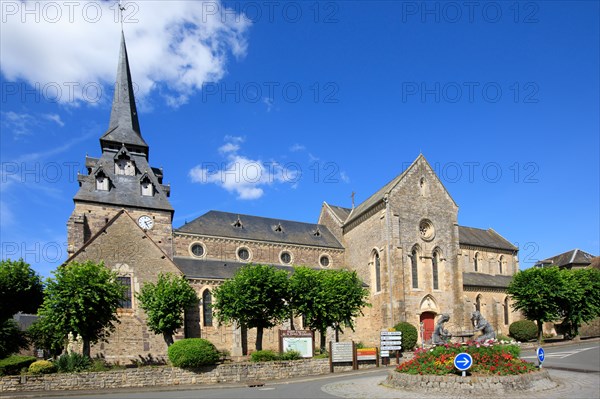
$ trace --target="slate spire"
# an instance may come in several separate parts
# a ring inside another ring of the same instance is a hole
[[[130,151],[141,152],[148,155],[148,146],[142,137],[141,134],[134,94],[133,85],[130,70],[124,34],[122,30],[120,50],[115,88],[108,131],[100,138],[101,145],[103,150],[108,147],[121,146],[124,144]]]

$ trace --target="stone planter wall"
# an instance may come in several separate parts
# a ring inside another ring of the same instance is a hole
[[[478,393],[484,395],[492,392],[496,394],[504,393],[509,394],[516,391],[537,391],[555,388],[556,384],[550,378],[547,370],[543,370],[530,373],[512,376],[468,376],[464,377],[455,375],[445,375],[441,376],[431,375],[413,375],[404,373],[400,373],[394,370],[390,372],[385,382],[386,386],[407,390],[414,390],[435,392],[470,393]]]
[[[202,368],[194,371],[171,367],[147,367],[99,372],[92,372],[61,374],[11,376],[0,377],[0,393],[7,392],[21,392],[67,390],[87,390],[134,387],[183,385],[250,382],[274,380],[294,377],[326,374],[330,372],[328,359],[313,359],[309,360],[283,361],[258,363],[234,363]],[[335,366],[335,372],[350,370],[352,366]],[[360,369],[375,367],[375,363],[367,365],[361,365]]]

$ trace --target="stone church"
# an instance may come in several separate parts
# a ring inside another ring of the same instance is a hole
[[[446,327],[454,333],[468,328],[471,311],[478,310],[500,332],[507,334],[509,324],[518,317],[512,311],[505,290],[518,266],[518,249],[495,231],[458,225],[458,207],[422,154],[402,173],[356,207],[346,208],[323,202],[317,224],[222,212],[213,210],[175,229],[172,224],[174,210],[169,201],[170,186],[163,184],[163,170],[149,165],[149,143],[142,137],[134,96],[125,40],[122,36],[115,90],[108,129],[100,138],[101,155],[97,158],[86,157],[87,174],[78,176],[79,189],[74,198],[74,210],[67,223],[69,256],[68,261],[103,261],[107,267],[118,272],[120,282],[127,287],[127,296],[118,312],[121,323],[106,343],[99,343],[92,348],[92,354],[101,354],[109,360],[122,361],[150,356],[157,358],[166,354],[166,346],[161,336],[153,334],[146,326],[145,315],[136,302],[135,294],[145,282],[156,281],[159,272],[168,272],[186,276],[201,300],[197,307],[185,313],[185,326],[177,337],[203,337],[235,356],[245,355],[253,345],[255,332],[234,325],[218,326],[212,315],[212,290],[235,273],[238,268],[247,263],[265,263],[290,272],[293,265],[305,265],[316,268],[344,268],[355,270],[369,290],[372,307],[363,309],[365,315],[357,320],[355,333],[348,329],[340,339],[360,341],[368,345],[378,345],[379,332],[403,320],[423,329],[423,339],[430,340],[436,316],[445,312],[452,316]],[[277,349],[277,328],[265,332],[263,346]]]

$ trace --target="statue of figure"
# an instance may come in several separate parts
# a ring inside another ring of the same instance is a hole
[[[475,323],[474,324],[475,331],[481,331],[482,335],[477,338],[475,342],[484,342],[491,339],[495,339],[496,335],[494,330],[490,323],[481,315],[479,311],[476,311],[472,313],[471,321]]]
[[[452,337],[452,336],[448,331],[443,328],[443,324],[447,322],[451,317],[447,314],[442,314],[440,318],[437,323],[432,336],[432,344],[437,345],[442,345],[446,343],[448,339]]]

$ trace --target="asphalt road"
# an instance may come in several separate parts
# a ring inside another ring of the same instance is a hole
[[[592,372],[600,373],[600,343],[597,339],[593,341],[582,341],[565,345],[544,345],[545,357],[542,367],[550,369]],[[534,348],[527,350],[522,350],[521,357],[523,359],[537,364],[537,359]]]

